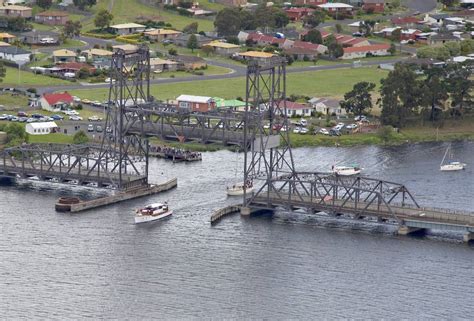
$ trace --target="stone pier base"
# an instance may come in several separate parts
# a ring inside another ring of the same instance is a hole
[[[464,242],[468,243],[473,242],[474,242],[474,234],[473,232],[469,232],[465,234],[464,234],[463,238]]]
[[[402,225],[402,226],[399,227],[398,231],[398,235],[405,235],[405,236],[409,235],[420,234],[424,234],[426,231],[426,229],[422,228],[410,227]]]
[[[241,215],[244,216],[250,216],[252,212],[251,208],[247,207],[241,207],[240,212]]]

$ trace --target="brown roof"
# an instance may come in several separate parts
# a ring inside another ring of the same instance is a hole
[[[46,11],[36,14],[36,16],[59,16],[64,17],[69,16],[69,14],[65,12],[59,11]]]

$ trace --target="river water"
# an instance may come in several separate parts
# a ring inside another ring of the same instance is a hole
[[[160,195],[73,215],[54,212],[54,202],[58,196],[79,190],[44,184],[21,184],[17,187],[0,185],[0,311],[2,318],[46,318],[50,319],[105,318],[122,319],[219,318],[296,319],[333,318],[446,319],[473,318],[474,248],[461,243],[459,235],[439,232],[425,238],[397,237],[393,227],[346,220],[329,221],[322,217],[299,213],[276,212],[273,216],[242,217],[234,215],[211,227],[208,221],[213,210],[235,202],[226,198],[224,186],[234,180],[236,167],[242,156],[228,151],[204,153],[202,163],[174,164],[156,159],[152,160],[152,181],[177,176],[179,185],[177,189]],[[406,184],[422,205],[474,210],[474,142],[458,142],[451,146],[456,156],[469,165],[466,171],[455,173],[441,173],[438,168],[447,144],[419,144],[396,147],[304,148],[293,151],[299,170],[327,170],[336,162],[357,163],[364,167],[364,174]],[[175,213],[171,219],[141,226],[133,225],[133,210],[145,203],[168,200]],[[90,197],[94,191],[81,191],[84,197]]]

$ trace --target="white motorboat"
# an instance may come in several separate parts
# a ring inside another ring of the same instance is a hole
[[[362,170],[363,169],[357,166],[333,166],[332,169],[333,173],[337,175],[344,176],[350,176],[360,174]]]
[[[455,171],[464,170],[466,166],[466,164],[460,162],[455,161],[448,163],[449,164],[440,165],[440,170],[443,171]]]
[[[455,171],[464,170],[466,166],[466,164],[458,161],[451,161],[448,163],[444,164],[444,162],[447,156],[450,149],[450,146],[448,146],[445,153],[443,158],[440,164],[440,171]],[[451,156],[452,159],[452,153],[450,156]]]
[[[167,203],[154,203],[149,205],[148,205],[143,208],[137,210],[135,216],[135,224],[148,222],[158,220],[166,217],[172,215],[173,211],[169,209]]]
[[[240,196],[244,195],[244,191],[245,192],[248,194],[252,193],[253,189],[253,182],[249,181],[245,185],[243,182],[232,185],[234,186],[227,187],[227,195],[230,196]]]

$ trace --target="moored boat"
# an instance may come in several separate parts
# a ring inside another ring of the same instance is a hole
[[[362,170],[363,169],[357,166],[333,166],[332,169],[333,173],[337,175],[344,176],[350,176],[360,174]]]
[[[449,164],[440,165],[440,170],[443,171],[455,171],[464,170],[466,166],[466,164],[460,162],[455,161],[448,163]]]
[[[244,191],[245,192],[248,194],[252,192],[253,190],[253,182],[251,181],[249,181],[246,183],[243,182],[232,185],[234,186],[227,187],[227,195],[230,196],[239,196],[244,195]]]
[[[137,210],[135,216],[135,224],[148,222],[158,220],[166,217],[172,215],[173,211],[169,209],[167,203],[155,203],[148,205],[143,208]]]

